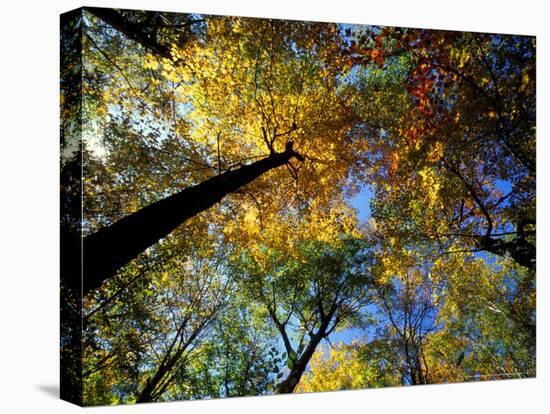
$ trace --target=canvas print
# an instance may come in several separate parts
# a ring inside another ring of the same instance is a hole
[[[524,35],[463,32],[365,25],[98,8],[84,8],[61,15],[61,397],[85,406],[251,396],[527,378],[536,374],[536,38]]]

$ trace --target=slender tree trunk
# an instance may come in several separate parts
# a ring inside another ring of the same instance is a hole
[[[167,379],[166,376],[173,370],[175,365],[179,362],[183,354],[212,320],[215,314],[211,314],[209,319],[200,324],[185,342],[177,344],[174,340],[168,350],[153,376],[148,378],[144,388],[137,398],[137,403],[146,402],[151,402],[156,400],[162,395],[173,380],[173,377]],[[183,322],[176,334],[176,339],[181,338],[187,322]],[[175,345],[176,351],[170,356]]]
[[[301,156],[292,150],[292,142],[288,142],[284,153],[273,153],[268,157],[247,166],[215,176],[198,185],[186,189],[140,210],[85,238],[83,243],[84,259],[83,291],[84,295],[97,288],[106,280],[113,276],[117,271],[140,253],[164,237],[189,218],[219,202],[224,196],[239,189],[267,171],[285,164],[294,156],[303,161]],[[125,35],[161,57],[171,57],[169,48],[162,44],[145,32],[140,24],[129,21],[118,11],[105,8],[85,8],[91,13]],[[79,280],[73,277],[74,286],[79,286]],[[80,241],[75,239],[72,244],[77,245]]]
[[[276,392],[280,394],[293,393],[301,378],[316,348],[324,336],[323,334],[317,333],[309,342],[306,348],[298,360],[296,361],[287,378],[277,385]]]
[[[293,393],[299,382],[306,368],[318,345],[327,334],[329,325],[337,309],[336,304],[333,305],[329,313],[323,319],[320,327],[316,334],[313,335],[304,351],[295,363],[286,379],[284,380],[276,386],[276,392],[280,394]]]
[[[303,160],[301,156],[292,149],[292,142],[288,142],[283,153],[273,153],[265,158],[232,171],[225,172],[154,203],[84,238],[83,245],[83,290],[85,295],[100,286],[140,253],[167,235],[188,219],[218,203],[224,197],[246,185],[266,172],[285,164],[293,157]]]

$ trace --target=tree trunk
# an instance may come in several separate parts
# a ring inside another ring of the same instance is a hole
[[[490,238],[484,239],[481,244],[481,248],[491,253],[505,257],[510,257],[519,264],[536,272],[536,247],[521,236],[519,236],[508,242],[503,242]]]
[[[172,59],[170,48],[160,43],[145,32],[140,24],[131,22],[126,19],[116,10],[107,8],[98,8],[86,7],[85,10],[91,13],[128,37],[161,57]]]
[[[296,361],[287,378],[277,385],[276,390],[277,394],[293,393],[301,378],[317,346],[325,335],[318,332],[309,342],[306,348],[298,360]]]
[[[288,163],[293,156],[302,161],[304,159],[292,149],[292,142],[288,142],[283,153],[273,153],[265,158],[235,170],[225,172],[156,202],[129,215],[85,238],[83,242],[83,291],[85,295],[100,286],[140,253],[167,235],[188,219],[216,204],[228,194],[234,192],[268,171]]]
[[[137,397],[136,402],[138,403],[155,401],[163,394],[174,379],[173,377],[166,379],[166,375],[170,373],[181,358],[184,353],[210,322],[208,321],[203,321],[187,340],[183,343],[176,344],[175,339],[172,343],[154,375],[148,378],[142,391]],[[182,337],[186,322],[184,322],[180,327],[176,333],[176,339]],[[177,345],[176,351],[171,355],[173,348]],[[215,314],[211,314],[209,318],[213,318]]]

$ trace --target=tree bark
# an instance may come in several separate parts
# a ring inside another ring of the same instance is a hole
[[[297,360],[286,379],[277,385],[276,392],[280,394],[293,393],[301,378],[317,346],[325,335],[318,333],[309,342],[306,348],[298,360]]]
[[[334,302],[328,314],[323,318],[318,331],[312,336],[305,349],[293,366],[287,378],[276,386],[276,391],[278,394],[293,393],[301,378],[310,360],[314,353],[316,348],[323,338],[327,337],[327,332],[331,332],[336,325],[334,325],[329,331],[329,325],[337,309],[336,302]]]
[[[126,19],[116,10],[107,8],[100,8],[86,7],[85,10],[91,13],[128,37],[161,57],[171,59],[170,48],[160,43],[155,39],[148,35],[143,29],[140,24],[131,22]]]
[[[197,327],[185,342],[177,342],[182,340],[184,331],[187,325],[188,319],[186,318],[183,320],[172,342],[153,376],[148,378],[143,389],[136,398],[137,403],[157,401],[162,395],[174,380],[174,376],[166,378],[167,376],[174,368],[191,345],[203,331],[213,321],[218,308],[217,306],[204,321]]]
[[[227,195],[248,184],[264,173],[287,163],[294,157],[302,161],[302,156],[293,150],[292,142],[288,142],[284,152],[272,154],[265,158],[234,170],[225,172],[154,203],[84,238],[83,245],[83,289],[84,295],[98,288],[121,268],[146,249],[171,232],[188,219],[216,204]]]
[[[528,241],[523,236],[519,236],[508,242],[503,242],[490,238],[483,239],[480,248],[497,255],[504,257],[510,257],[519,264],[536,272],[536,247]]]

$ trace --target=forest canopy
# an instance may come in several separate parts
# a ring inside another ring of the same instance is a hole
[[[62,326],[62,361],[73,367],[65,381],[67,393],[81,394],[84,405],[97,405],[413,385],[535,376],[536,332],[535,297],[536,247],[536,39],[524,36],[158,12],[87,8],[64,21],[62,39],[61,103],[61,186],[69,201],[81,194],[81,207],[66,200],[62,205],[62,249],[69,253],[80,236],[83,244],[83,309],[73,317],[82,320],[81,340],[68,326]],[[79,297],[78,277],[62,273],[62,293],[69,298]],[[81,60],[62,52],[81,47]],[[82,167],[82,181],[71,179]],[[68,302],[61,312],[72,312]]]

